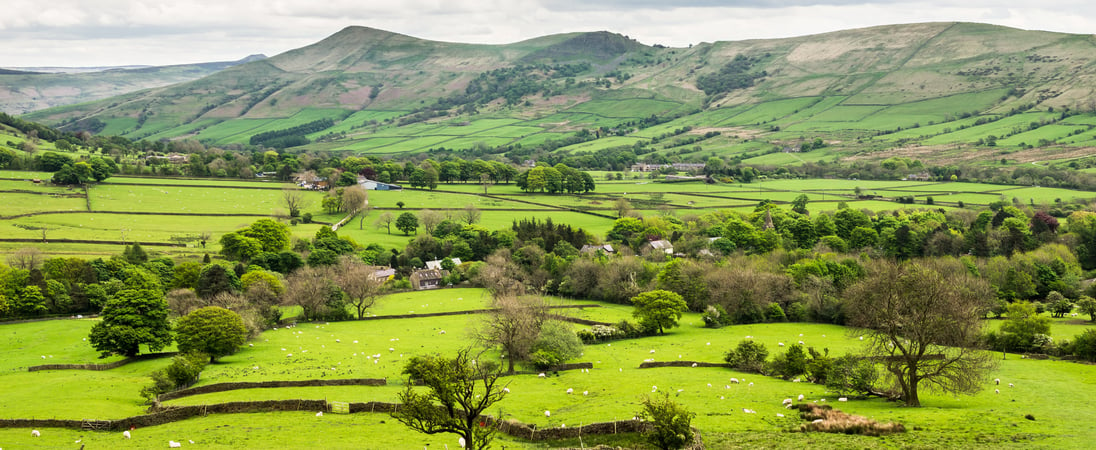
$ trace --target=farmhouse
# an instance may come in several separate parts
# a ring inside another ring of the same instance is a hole
[[[673,253],[673,247],[671,243],[667,240],[656,240],[650,241],[647,245],[651,250],[653,252],[661,252],[672,255]]]
[[[417,290],[436,289],[441,287],[443,282],[444,277],[448,275],[448,271],[437,269],[426,269],[422,270],[417,270],[412,273],[410,277],[410,281],[414,289]]]
[[[595,245],[591,245],[587,244],[580,249],[580,253],[586,254],[587,253],[594,253],[601,252],[607,254],[613,254],[615,249],[609,244]]]

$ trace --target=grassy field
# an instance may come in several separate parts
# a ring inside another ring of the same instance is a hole
[[[1096,366],[1008,356],[991,376],[1016,385],[994,394],[992,381],[986,381],[982,393],[967,397],[923,395],[924,408],[905,408],[876,398],[840,403],[821,386],[791,382],[719,368],[637,368],[645,359],[719,362],[724,352],[749,336],[776,352],[779,344],[799,341],[835,356],[858,350],[857,332],[833,325],[791,323],[745,325],[714,329],[703,328],[698,314],[687,314],[667,335],[586,346],[581,360],[595,365],[589,373],[563,372],[556,376],[517,375],[503,379],[512,393],[488,412],[543,427],[581,424],[632,417],[639,409],[639,400],[653,390],[671,392],[672,398],[697,414],[693,424],[700,429],[709,448],[765,447],[778,448],[810,446],[827,448],[950,447],[1082,448],[1095,437],[1085,405],[1095,399]],[[267,331],[249,346],[205,369],[200,384],[242,381],[388,377],[387,387],[357,387],[249,389],[193,396],[167,402],[179,405],[272,399],[327,399],[331,401],[394,401],[404,382],[399,371],[410,356],[453,351],[469,343],[466,335],[479,316],[460,315],[413,319],[307,324]],[[82,340],[93,320],[63,320],[0,325],[0,381],[7,387],[0,401],[2,417],[114,418],[142,413],[138,391],[150,372],[167,364],[164,360],[135,363],[105,372],[69,371],[24,372],[26,366],[43,362],[91,362],[97,356]],[[283,446],[321,446],[328,448],[388,448],[453,442],[449,436],[425,436],[410,432],[384,414],[324,415],[304,412],[214,415],[136,431],[127,446],[144,448],[161,447],[169,439],[225,449],[269,444],[277,433]],[[801,422],[781,408],[781,400],[803,394],[810,401],[826,400],[842,410],[879,420],[903,422],[909,432],[884,438],[832,436],[783,432]],[[393,295],[380,299],[373,313],[394,314],[452,311],[482,308],[488,297],[479,289],[449,289]],[[14,448],[31,445],[62,446],[81,439],[89,446],[119,438],[113,434],[44,429],[42,438],[31,440],[27,429],[0,429],[0,442]],[[576,316],[612,322],[629,316],[631,307],[601,303],[604,307],[585,309]],[[1067,339],[1094,325],[1074,318],[1056,320],[1051,333],[1056,340]],[[543,448],[545,444],[531,444],[506,437],[499,443],[510,448]],[[559,304],[600,302],[554,299]],[[729,384],[730,376],[742,380],[742,384]],[[742,408],[754,409],[758,414],[742,414]],[[345,436],[352,427],[357,441]],[[1032,414],[1037,421],[1023,420],[1025,414]]]

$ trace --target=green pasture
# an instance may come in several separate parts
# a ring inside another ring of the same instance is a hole
[[[795,113],[817,101],[817,97],[803,97],[771,101],[755,105],[751,108],[716,124],[719,126],[742,125],[758,124],[775,121]]]
[[[0,210],[0,215],[6,216],[49,211],[87,211],[86,199],[76,197],[64,197],[52,194],[38,194],[5,192],[0,194],[3,198],[3,206]]]
[[[1053,142],[1069,137],[1076,130],[1083,130],[1088,127],[1053,124],[1042,126],[1038,128],[1011,136],[1005,139],[1001,139],[996,142],[998,146],[1036,145],[1042,140]]]
[[[680,103],[663,100],[643,99],[632,99],[614,100],[604,99],[594,100],[582,103],[566,110],[566,112],[574,112],[587,113],[602,117],[617,118],[631,118],[648,117],[652,115],[661,115],[681,107]]]
[[[579,360],[594,363],[591,372],[567,371],[541,378],[532,373],[502,378],[511,393],[488,413],[546,427],[575,425],[634,417],[643,396],[663,391],[697,415],[692,424],[701,430],[708,448],[750,447],[875,448],[900,447],[936,447],[1083,448],[1096,434],[1088,424],[1087,404],[1095,399],[1096,366],[1008,355],[975,396],[956,397],[922,393],[923,408],[907,408],[879,399],[840,401],[823,387],[719,368],[638,368],[645,360],[720,362],[725,351],[748,338],[765,344],[772,353],[796,341],[836,356],[856,351],[860,344],[856,331],[833,325],[794,323],[741,325],[715,329],[703,328],[698,314],[687,313],[667,335],[587,345]],[[403,387],[402,364],[411,356],[453,351],[468,344],[467,334],[480,318],[477,314],[418,318],[299,324],[265,332],[250,345],[208,367],[198,385],[231,381],[388,377],[387,387],[272,388],[239,390],[181,398],[167,404],[180,405],[271,399],[326,399],[330,401],[393,401]],[[4,343],[0,380],[7,388],[0,401],[4,417],[115,418],[143,413],[137,390],[147,382],[147,373],[164,366],[167,360],[140,362],[103,372],[75,371],[24,372],[20,368],[53,354],[52,362],[87,362],[96,356],[81,340],[93,320],[64,320],[0,325],[0,343]],[[425,436],[407,430],[384,414],[322,415],[306,412],[213,415],[134,431],[126,446],[142,448],[162,447],[169,440],[221,448],[262,446],[270,443],[338,448],[385,448],[453,442],[452,436]],[[782,407],[781,400],[803,394],[807,401],[828,403],[844,411],[883,421],[901,421],[909,431],[883,438],[785,433],[801,421]],[[488,300],[479,289],[446,289],[381,297],[372,312],[382,314],[434,312],[481,308]],[[80,440],[87,445],[109,445],[119,434],[42,428],[42,437],[32,441],[28,429],[0,429],[0,440],[8,446],[64,446]],[[630,306],[601,303],[604,307],[573,311],[576,316],[611,322],[630,316]],[[1056,320],[1052,333],[1056,340],[1066,339],[1092,325],[1073,318]],[[505,436],[498,444],[516,448],[543,448],[544,444],[530,444]],[[580,300],[554,299],[557,304],[599,303]],[[497,359],[495,351],[480,358]],[[1000,323],[990,319],[987,328]],[[1036,420],[1023,420],[1030,413]]]
[[[30,180],[34,179],[47,180],[51,178],[53,174],[49,172],[25,171],[7,170],[0,170],[0,178],[20,180]]]
[[[91,206],[93,211],[125,211],[150,212],[195,213],[238,214],[272,214],[279,209],[283,209],[280,190],[241,189],[237,190],[214,187],[150,186],[116,185],[104,184],[92,187],[89,191]],[[306,193],[317,205],[322,196],[319,192]]]
[[[1003,118],[999,120],[936,136],[922,141],[923,145],[936,145],[960,142],[965,143],[973,142],[991,135],[1001,138],[1011,133],[1015,129],[1026,129],[1030,123],[1053,118],[1055,114],[1044,112],[1028,112]]]
[[[207,178],[174,178],[117,176],[106,179],[100,184],[134,184],[167,185],[185,187],[241,187],[275,189],[295,186],[291,183],[278,181],[273,179],[265,180],[242,180],[230,178],[219,179]]]

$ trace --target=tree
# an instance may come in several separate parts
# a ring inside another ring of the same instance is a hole
[[[95,349],[101,353],[101,357],[117,354],[129,357],[137,355],[142,344],[147,345],[150,351],[157,351],[172,343],[171,327],[168,321],[168,306],[161,291],[149,289],[127,289],[117,292],[106,304],[101,314],[102,320],[92,327],[88,340]]]
[[[419,226],[417,217],[413,214],[409,212],[405,212],[398,217],[395,224],[398,230],[402,231],[408,236],[411,232],[415,232]]]
[[[491,313],[483,315],[483,319],[473,333],[476,340],[488,347],[500,347],[507,360],[507,373],[513,373],[515,369],[515,362],[527,359],[540,333],[541,327],[547,317],[548,309],[541,297],[521,297],[514,295],[502,295],[495,298]]]
[[[328,298],[331,292],[331,285],[327,271],[322,268],[310,266],[295,271],[286,278],[286,289],[282,296],[283,305],[301,306],[302,310],[302,316],[304,320],[311,320],[326,315],[328,311]]]
[[[452,360],[440,355],[414,358],[408,362],[404,372],[411,375],[406,387],[398,396],[403,406],[391,415],[410,429],[427,434],[449,433],[459,435],[464,441],[464,448],[478,450],[488,448],[497,429],[497,421],[480,415],[490,407],[505,398],[507,393],[498,382],[499,374],[490,364],[478,363],[468,355],[469,349],[461,349]],[[416,377],[429,389],[428,393],[415,392],[413,381]]]
[[[1046,302],[1050,307],[1054,318],[1063,318],[1073,310],[1073,304],[1059,292],[1055,291],[1050,291],[1046,298]]]
[[[762,343],[751,340],[743,340],[738,344],[736,348],[731,350],[724,356],[724,360],[734,368],[743,371],[754,372],[761,373],[768,357],[768,351]]]
[[[929,390],[952,394],[974,393],[980,390],[984,379],[995,366],[995,361],[989,353],[977,349],[980,339],[981,317],[995,305],[994,291],[985,280],[973,277],[958,260],[925,260],[910,262],[878,261],[873,272],[846,291],[846,309],[850,326],[865,328],[866,355],[876,358],[890,375],[907,406],[920,406],[919,389],[925,384]]]
[[[390,230],[391,226],[395,219],[392,213],[388,212],[384,212],[379,216],[377,222],[376,220],[375,225],[378,229],[381,227],[385,227],[388,234],[390,234]]]
[[[1051,319],[1038,313],[1035,306],[1028,302],[1015,302],[1008,305],[1006,312],[1007,320],[1000,327],[1000,335],[994,343],[996,348],[1005,351],[1026,351],[1035,347],[1036,335],[1049,335]]]
[[[384,280],[374,276],[375,269],[362,262],[360,258],[352,255],[346,255],[339,259],[334,282],[347,295],[350,304],[354,306],[358,319],[363,319],[366,310],[374,305],[377,299],[381,294],[381,289]]]
[[[481,215],[481,211],[472,204],[468,203],[464,208],[461,213],[460,218],[464,221],[469,225],[474,224],[480,220]]]
[[[805,194],[801,194],[795,198],[792,203],[792,211],[801,214],[807,215],[808,213],[806,206],[809,201],[809,197]]]
[[[14,268],[25,270],[30,270],[40,268],[43,262],[44,258],[40,250],[34,247],[23,247],[8,255],[6,259],[8,265]]]
[[[350,214],[356,214],[367,206],[368,202],[368,195],[365,189],[356,184],[344,189],[341,198],[341,210]]]
[[[232,311],[216,306],[209,306],[194,311],[179,319],[175,327],[178,350],[183,353],[194,352],[200,352],[209,356],[209,362],[213,363],[219,357],[232,354],[245,342],[248,332],[240,315]]]
[[[218,264],[208,264],[202,268],[199,274],[195,289],[197,294],[203,298],[210,298],[217,294],[224,292],[234,293],[240,290],[240,281],[234,271],[229,270]]]
[[[443,219],[442,215],[436,211],[426,209],[419,211],[418,218],[420,223],[424,229],[428,234],[432,234],[434,229]]]
[[[1077,303],[1077,305],[1082,313],[1090,315],[1090,321],[1096,322],[1096,300],[1091,297],[1087,296],[1081,296]]]
[[[148,261],[148,256],[139,243],[135,242],[131,245],[127,246],[123,252],[123,259],[127,262],[134,265],[139,265]]]
[[[665,329],[678,326],[677,320],[681,318],[683,311],[687,310],[687,305],[681,295],[670,291],[662,290],[655,290],[640,294],[630,299],[635,306],[633,316],[637,318],[641,324],[650,329],[658,328],[659,334],[664,334]]]
[[[669,399],[667,393],[662,393],[661,398],[652,398],[646,395],[642,402],[644,407],[639,416],[652,425],[643,435],[646,440],[657,448],[666,450],[683,448],[694,440],[690,421],[695,417],[695,413],[690,412],[683,406]]]
[[[622,218],[626,216],[632,209],[630,202],[625,198],[621,197],[614,202],[614,209],[616,212],[618,218]]]

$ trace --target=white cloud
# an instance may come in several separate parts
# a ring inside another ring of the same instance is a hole
[[[680,46],[706,41],[775,38],[886,24],[932,21],[976,21],[1023,28],[1088,34],[1096,29],[1096,5],[1082,0],[1047,1],[1027,0],[968,0],[960,4],[943,0],[902,1],[894,0],[690,0],[676,1],[654,0],[391,0],[387,1],[365,0],[173,0],[7,0],[0,21],[0,63],[6,66],[168,64],[236,59],[256,52],[272,55],[313,43],[349,25],[367,26],[427,39],[457,42],[508,43],[554,33],[605,30],[624,34],[649,44]]]

